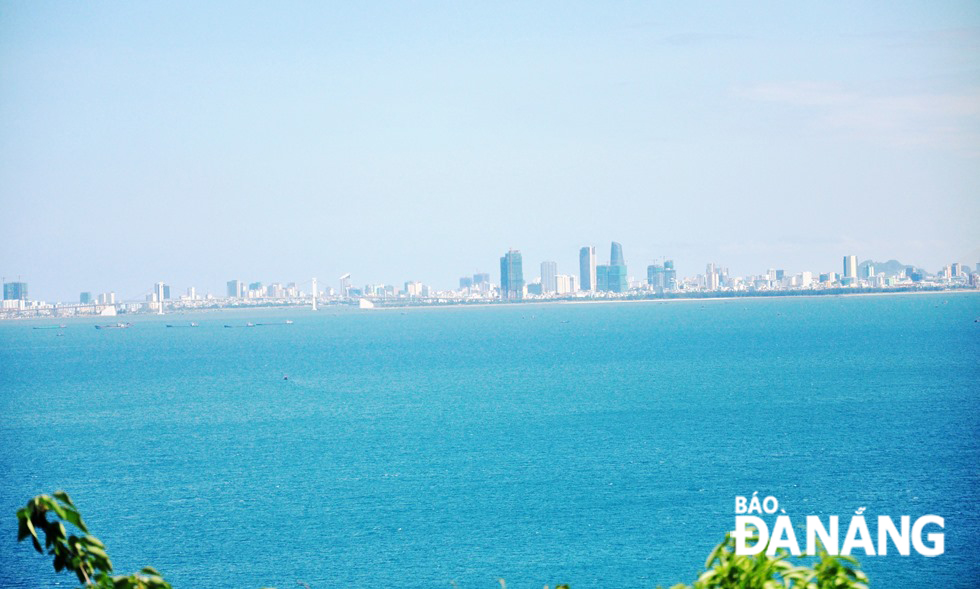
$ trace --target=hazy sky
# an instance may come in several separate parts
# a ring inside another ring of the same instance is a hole
[[[674,258],[680,275],[700,274],[708,261],[753,275],[767,269],[839,271],[845,253],[883,261],[892,258],[934,270],[954,260],[976,265],[980,252],[980,2],[915,2],[404,2],[0,2],[0,275],[24,278],[34,299],[73,300],[81,290],[114,291],[123,298],[142,297],[157,280],[221,294],[228,279],[308,283],[312,275],[331,286],[346,271],[355,285],[421,280],[438,288],[454,287],[459,276],[486,270],[497,280],[500,256],[508,247],[523,251],[526,277],[536,278],[541,260],[556,260],[560,272],[577,274],[577,248],[593,244],[605,262],[611,240],[621,241],[631,276],[663,256]]]

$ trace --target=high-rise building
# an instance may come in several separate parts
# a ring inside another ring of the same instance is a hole
[[[596,272],[597,290],[620,293],[628,291],[627,268],[623,257],[621,244],[612,241],[610,253],[610,264],[596,267]]]
[[[3,300],[28,300],[28,284],[24,282],[4,282],[3,287]]]
[[[518,300],[523,298],[524,284],[522,265],[522,257],[520,251],[516,250],[509,250],[504,256],[500,258],[501,278],[501,298],[508,300]]]
[[[575,290],[575,279],[573,275],[556,275],[556,293],[560,295],[573,293]]]
[[[625,262],[623,257],[622,248],[621,244],[617,242],[611,242],[610,259],[610,265],[615,266],[625,266]]]
[[[647,272],[647,280],[649,287],[658,292],[662,291],[665,287],[665,270],[663,265],[657,264],[648,265]]]
[[[707,290],[714,291],[719,289],[719,273],[715,264],[710,263],[706,265],[705,285]]]
[[[487,273],[477,273],[473,275],[473,287],[482,293],[485,293],[489,291],[491,286],[490,279],[490,275]]]
[[[596,254],[594,246],[588,246],[580,248],[580,290],[585,291],[594,292],[597,288],[597,275]]]
[[[91,304],[92,300],[92,292],[81,292],[79,298],[80,304]]]
[[[664,277],[665,289],[671,291],[676,290],[677,286],[676,276],[676,272],[673,260],[665,260],[664,265]]]
[[[843,258],[843,274],[842,278],[846,279],[850,279],[851,282],[856,281],[858,277],[857,272],[857,259],[855,255],[850,255]]]
[[[227,282],[227,297],[232,298],[243,298],[245,286],[242,280],[232,280]]]
[[[961,268],[961,264],[957,262],[951,263],[951,268],[952,276],[955,277],[961,276],[963,273]]]
[[[165,299],[165,289],[166,285],[162,282],[159,282],[155,284],[153,292],[153,300],[157,302],[162,303]]]
[[[552,261],[546,261],[541,263],[541,287],[542,293],[551,293],[556,292],[557,288],[556,282],[557,268],[557,263]]]
[[[459,289],[461,290],[471,288],[473,285],[473,279],[470,277],[461,277],[459,280]]]

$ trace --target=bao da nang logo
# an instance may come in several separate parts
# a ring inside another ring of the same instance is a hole
[[[846,523],[846,532],[841,544],[840,537],[843,522],[840,516],[834,515],[825,518],[809,515],[805,517],[805,555],[816,555],[818,540],[829,554],[847,556],[860,549],[868,556],[887,556],[890,548],[903,556],[909,556],[911,548],[923,556],[934,557],[944,553],[944,532],[935,530],[944,530],[944,518],[936,515],[923,515],[914,520],[908,515],[898,516],[898,523],[892,516],[878,515],[876,523],[876,539],[869,529],[864,507],[859,507]],[[786,549],[794,556],[801,556],[803,552],[794,529],[794,522],[772,495],[760,500],[756,491],[751,498],[735,496],[735,530],[730,533],[735,540],[735,554],[740,555],[755,555],[765,550],[767,555],[774,556],[779,549]],[[764,516],[776,516],[771,528]]]

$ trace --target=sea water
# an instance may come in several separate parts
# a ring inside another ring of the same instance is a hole
[[[874,587],[976,587],[980,571],[980,294],[910,295],[358,310],[344,307],[132,316],[130,329],[95,330],[105,320],[73,319],[65,330],[32,330],[53,320],[0,323],[0,587],[74,587],[73,579],[16,538],[15,511],[36,493],[68,490],[120,573],[156,566],[177,588],[331,587],[494,588],[502,577],[512,589],[567,582],[578,588],[666,586],[695,579],[710,551],[734,525],[735,496],[772,495],[795,521],[809,515],[846,517],[865,506],[867,516],[937,514],[945,518],[945,553],[937,557],[857,554]]]

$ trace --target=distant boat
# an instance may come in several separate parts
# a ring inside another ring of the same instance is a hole
[[[122,329],[131,327],[132,323],[120,323],[113,324],[107,325],[95,325],[95,329]]]
[[[53,325],[47,326],[35,326],[32,328],[36,330],[55,329],[63,329],[67,327],[67,326],[63,324],[61,325],[56,325],[58,326]]]
[[[198,327],[198,323],[194,322],[190,322],[188,325],[184,325],[166,324],[166,327],[169,328],[192,327]]]

